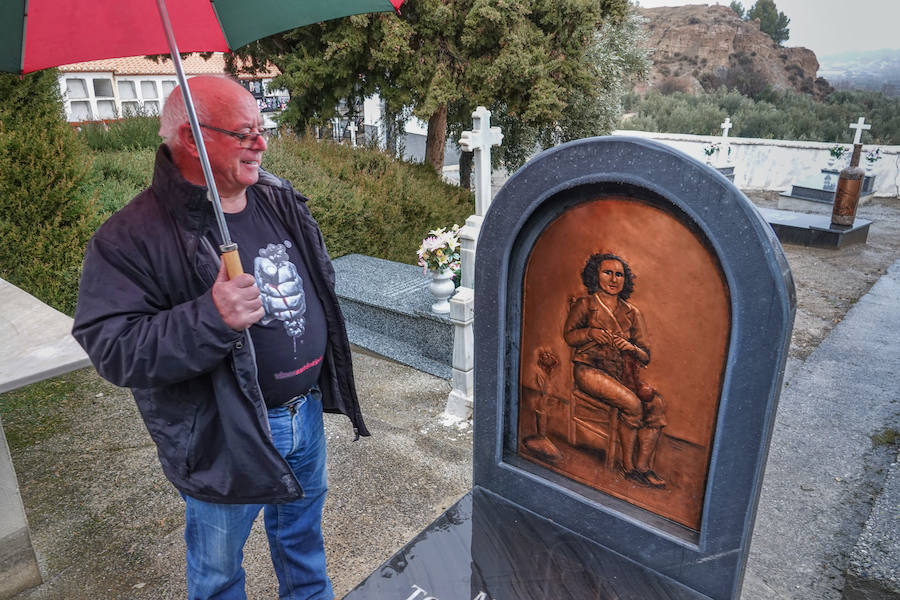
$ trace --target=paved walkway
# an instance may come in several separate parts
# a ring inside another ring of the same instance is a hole
[[[880,492],[888,466],[897,456],[897,447],[873,445],[872,436],[887,428],[900,429],[900,398],[897,391],[897,374],[900,368],[900,268],[899,260],[851,310],[812,354],[800,365],[792,365],[781,394],[742,598],[746,600],[802,599],[825,600],[840,598],[849,555],[870,513],[874,496]]]

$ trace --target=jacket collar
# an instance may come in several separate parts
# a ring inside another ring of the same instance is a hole
[[[186,180],[173,162],[169,148],[163,143],[157,150],[152,185],[153,191],[157,198],[171,210],[177,214],[183,211],[200,212],[208,205],[206,186],[198,186]]]

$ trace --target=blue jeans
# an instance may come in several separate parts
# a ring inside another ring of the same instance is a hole
[[[262,508],[271,556],[279,584],[279,598],[285,600],[334,600],[331,582],[326,573],[326,564],[321,526],[321,516],[327,489],[326,452],[322,413],[321,393],[315,390],[286,406],[268,410],[268,415],[274,443],[278,451],[288,461],[304,492],[304,498],[285,504],[219,504],[205,502],[183,495],[186,505],[187,584],[189,600],[245,600],[245,573],[242,566],[243,548],[256,516]]]

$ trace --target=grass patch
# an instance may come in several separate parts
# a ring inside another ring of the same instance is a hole
[[[13,452],[21,450],[59,434],[67,432],[72,428],[72,424],[83,412],[82,408],[93,400],[102,387],[110,386],[103,381],[101,386],[97,385],[99,380],[93,373],[92,368],[77,371],[29,385],[0,395],[0,415],[8,444]]]
[[[22,450],[57,435],[69,432],[76,421],[84,419],[87,410],[104,396],[109,397],[127,396],[129,392],[102,379],[91,366],[0,394],[0,417],[11,451]]]
[[[871,435],[873,447],[886,446],[892,446],[900,444],[900,432],[892,428],[886,428],[879,432]]]
[[[99,152],[95,155],[91,172],[92,187],[97,211],[102,222],[140,192],[151,184],[156,149],[139,150]]]

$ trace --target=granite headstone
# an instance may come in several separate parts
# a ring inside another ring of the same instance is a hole
[[[609,137],[575,141],[542,153],[511,177],[492,202],[480,236],[475,285],[475,428],[473,489],[349,594],[346,600],[400,600],[655,599],[734,598],[739,595],[796,305],[792,278],[776,237],[754,206],[722,174],[678,151],[649,140]]]

